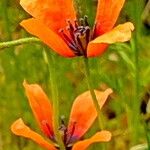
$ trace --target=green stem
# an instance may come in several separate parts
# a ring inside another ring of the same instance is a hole
[[[50,77],[50,81],[52,94],[53,104],[53,122],[54,132],[56,139],[56,140],[58,143],[60,150],[66,150],[64,144],[60,133],[59,130],[60,125],[59,124],[59,109],[60,111],[59,106],[60,106],[59,103],[58,91],[57,82],[58,84],[56,77],[55,62],[55,60],[53,56],[51,55],[47,55],[51,52],[48,51],[46,54],[48,67],[49,67]],[[49,62],[48,60],[50,60],[50,64]]]
[[[132,102],[131,115],[132,116],[131,119],[133,119],[129,122],[131,122],[132,132],[132,137],[133,143],[131,144],[137,144],[140,134],[140,128],[139,130],[140,124],[140,98],[139,94],[140,90],[140,82],[139,84],[140,79],[139,72],[140,72],[139,61],[139,44],[138,40],[140,36],[139,37],[141,30],[141,14],[143,5],[143,1],[141,0],[134,0],[133,3],[135,7],[134,6],[133,17],[135,18],[133,18],[136,30],[135,30],[133,38],[131,41],[131,47],[134,54],[134,64],[135,68],[134,73],[134,98]],[[140,2],[140,6],[139,4]]]
[[[34,37],[30,37],[28,38],[24,38],[12,41],[2,42],[0,44],[0,50],[5,49],[3,48],[8,48],[13,46],[17,46],[23,44],[30,43],[34,42],[39,43],[41,42],[40,39]]]
[[[137,144],[139,135],[139,130],[140,132],[139,128],[140,120],[139,115],[140,117],[140,107],[139,92],[139,68],[138,53],[137,40],[136,38],[138,37],[134,36],[136,37],[132,40],[131,41],[131,47],[134,52],[134,64],[135,68],[134,73],[134,97],[132,101],[131,112],[131,117],[132,115],[130,122],[131,127],[132,125],[132,137],[133,143],[131,144]]]
[[[83,60],[85,69],[85,74],[87,81],[88,87],[90,91],[94,104],[98,115],[97,114],[98,119],[98,123],[101,131],[104,127],[103,126],[103,122],[101,118],[102,118],[100,107],[98,103],[98,101],[95,94],[92,83],[90,76],[90,72],[89,67],[88,58],[84,57],[83,56]]]

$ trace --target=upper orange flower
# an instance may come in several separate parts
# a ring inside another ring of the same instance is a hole
[[[77,142],[85,133],[90,128],[97,116],[97,113],[93,103],[92,98],[89,91],[87,91],[76,98],[73,104],[69,121],[68,126],[68,128],[62,120],[62,124],[59,129],[62,135],[62,138],[65,146],[67,150],[86,150],[88,146],[92,144],[92,143],[109,141],[111,138],[111,133],[108,131],[102,130],[104,131],[97,132],[95,135],[88,139]],[[39,85],[35,84],[30,85],[26,83],[24,83],[24,85],[28,99],[34,115],[41,129],[46,136],[49,140],[49,142],[46,140],[41,136],[35,132],[31,130],[28,126],[26,126],[21,118],[14,122],[11,127],[12,132],[17,135],[25,137],[31,139],[37,143],[42,147],[49,150],[56,150],[60,146],[56,144],[55,136],[53,130],[53,114],[52,107],[51,103],[46,95],[42,89]],[[100,107],[101,108],[104,104],[108,96],[112,93],[112,89],[107,89],[105,92],[95,91]]]
[[[77,22],[75,11],[73,5],[73,0],[21,0],[20,3],[25,10],[34,17],[27,20],[22,21],[21,24],[27,31],[34,35],[38,37],[45,43],[58,53],[63,56],[67,57],[71,57],[84,55],[86,57],[91,57],[96,56],[101,54],[105,51],[109,44],[117,42],[124,42],[130,40],[131,36],[131,32],[134,28],[133,24],[129,22],[126,23],[113,28],[125,1],[126,0],[98,0],[96,17],[94,26],[90,27],[88,23],[87,16],[78,20]]]

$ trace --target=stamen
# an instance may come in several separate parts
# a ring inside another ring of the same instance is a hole
[[[88,15],[87,17],[85,14],[84,19],[85,26],[89,26],[88,19]]]
[[[61,30],[59,31],[63,36],[63,37],[65,40],[66,41],[70,43],[71,45],[72,43],[72,42],[70,38],[65,34],[63,29],[59,29]]]
[[[75,40],[76,38],[76,44],[78,45],[80,53],[83,55],[84,55],[84,49],[81,42],[79,36],[81,35],[77,34],[76,35]]]
[[[93,27],[91,38],[90,40],[94,39],[96,32],[96,24],[97,26],[96,22]]]
[[[72,41],[75,46],[75,39],[74,34],[74,30],[70,29],[69,25],[66,29],[68,30],[73,41]]]
[[[89,43],[90,39],[90,28],[88,27],[86,27],[86,32],[85,30],[86,34],[86,42]]]
[[[72,137],[75,131],[76,122],[73,122],[72,129],[71,130],[67,135],[67,139],[66,144],[70,144],[71,140]]]
[[[96,24],[94,27],[93,32],[91,29],[88,22],[88,18],[87,16],[83,16],[85,17],[79,19],[79,21],[75,20],[74,21],[73,25],[70,20],[67,20],[68,27],[67,25],[66,29],[67,33],[66,34],[62,28],[59,32],[61,33],[62,40],[63,39],[68,46],[73,52],[75,55],[79,56],[83,55],[86,56],[86,51],[89,41],[92,40],[95,35],[94,35],[96,27]]]
[[[80,39],[83,50],[86,51],[87,42],[86,41],[86,35],[87,34],[83,33],[79,36],[79,40]]]
[[[61,124],[65,125],[65,116],[63,114],[61,117]]]
[[[77,20],[74,20],[74,25],[77,30],[78,24]]]
[[[69,48],[73,50],[75,54],[78,54],[78,52],[75,44],[73,43],[72,42],[70,38],[65,34],[63,29],[60,29],[59,31],[61,34],[61,36],[66,43],[69,47]]]
[[[74,31],[74,28],[69,19],[67,22],[71,31]]]
[[[80,26],[84,26],[84,19],[82,18],[79,19],[80,25]]]
[[[85,27],[81,26],[80,31],[79,29],[80,33],[81,34],[83,35],[84,30],[85,32]]]
[[[65,128],[67,127],[63,124],[62,123],[59,129],[60,132],[61,130],[62,138],[63,136],[65,141],[65,136],[67,128]]]
[[[67,137],[67,128],[64,121],[65,117],[63,115],[61,118],[61,125],[59,129],[61,132],[62,130],[62,136],[64,144],[66,145]]]

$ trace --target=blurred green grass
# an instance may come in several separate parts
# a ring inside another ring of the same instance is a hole
[[[22,84],[24,79],[31,83],[39,83],[50,97],[51,95],[49,81],[49,74],[48,69],[43,57],[44,45],[39,45],[33,43],[10,48],[0,51],[0,150],[7,150],[14,149],[12,150],[40,149],[36,144],[25,139],[17,137],[11,134],[10,127],[11,123],[18,118],[21,117],[34,129],[40,133],[40,132],[28,104]],[[128,133],[127,119],[126,109],[130,109],[131,103],[133,99],[134,87],[135,86],[133,81],[134,75],[134,55],[129,43],[117,44],[110,46],[106,53],[101,57],[89,59],[92,73],[92,79],[94,83],[94,87],[98,89],[105,89],[106,87],[110,87],[115,91],[103,109],[106,129],[120,134],[113,138],[111,142],[107,144],[109,150],[113,146],[115,150],[128,150],[131,143],[131,132]],[[56,66],[60,101],[61,105],[61,114],[66,116],[66,121],[69,116],[68,112],[70,111],[72,103],[75,97],[87,89],[87,88],[83,72],[83,66],[81,58],[67,59],[59,56],[53,53],[54,56],[57,62]],[[30,36],[19,26],[19,22],[25,18],[30,17],[23,10],[19,4],[19,0],[0,0],[0,41],[4,41],[18,39],[22,37]],[[139,59],[140,67],[139,71],[140,75],[140,94],[141,98],[148,89],[150,82],[150,52],[149,54],[150,44],[149,29],[142,26],[141,29],[141,36],[139,39]],[[130,20],[130,21],[134,20],[133,11],[134,3],[133,5],[133,0],[128,0],[122,12],[118,22],[124,22]],[[88,14],[91,24],[95,15],[95,9],[94,2],[84,0],[80,6],[79,0],[77,1],[84,13]],[[146,139],[142,123],[141,124],[140,129],[139,142],[144,142]],[[88,136],[92,135],[97,128],[97,124],[91,129],[87,135]],[[109,112],[113,112],[117,115],[112,119],[108,119]],[[91,149],[96,150],[97,146],[93,145]],[[123,134],[127,132],[127,134]]]

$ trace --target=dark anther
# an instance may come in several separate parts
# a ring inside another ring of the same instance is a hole
[[[82,18],[79,19],[80,25],[80,26],[84,26],[84,19]]]
[[[89,26],[88,19],[88,15],[87,17],[85,14],[84,19],[85,26]]]
[[[68,22],[69,28],[71,31],[74,31],[74,28],[70,21],[71,20],[66,21]]]
[[[88,27],[86,27],[86,32],[85,30],[86,34],[86,42],[89,43],[90,39],[90,28]]]
[[[65,116],[63,114],[60,118],[61,120],[61,124],[65,125]]]

